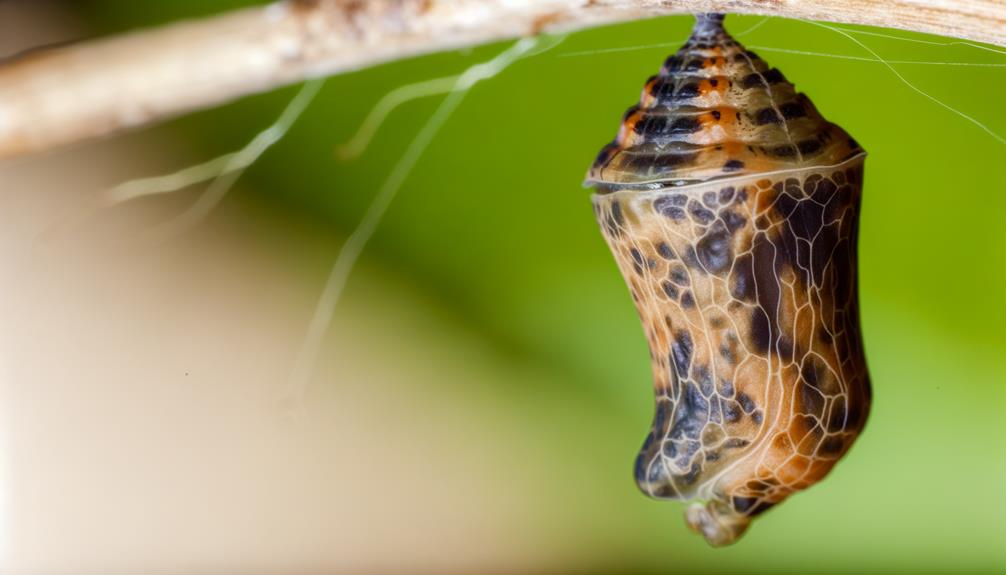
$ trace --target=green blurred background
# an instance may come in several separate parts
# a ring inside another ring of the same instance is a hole
[[[911,89],[879,63],[776,52],[760,47],[871,57],[847,38],[807,23],[774,18],[741,39],[809,95],[827,118],[845,127],[868,151],[860,253],[862,321],[876,399],[865,434],[826,481],[760,518],[739,545],[715,550],[684,528],[681,504],[650,501],[637,492],[631,478],[632,460],[649,427],[653,405],[646,343],[626,289],[597,229],[581,179],[598,149],[615,134],[620,116],[673,47],[568,55],[577,52],[663,43],[687,38],[691,17],[657,19],[575,33],[550,52],[518,62],[496,78],[476,85],[420,159],[363,255],[363,276],[353,276],[337,312],[336,325],[357,308],[389,311],[354,325],[358,345],[381,351],[387,333],[401,329],[400,314],[415,314],[406,349],[390,349],[387,362],[444,362],[445,378],[408,378],[394,383],[448,410],[463,410],[466,424],[450,427],[460,458],[472,450],[507,458],[495,480],[483,486],[487,498],[518,483],[534,500],[516,520],[535,536],[539,552],[557,557],[550,570],[694,572],[1006,571],[1006,177],[1006,147],[976,126]],[[261,242],[282,251],[287,235],[316,236],[312,249],[282,255],[302,282],[319,290],[343,237],[354,228],[383,179],[441,99],[411,101],[393,114],[360,159],[342,162],[334,154],[383,94],[404,84],[458,73],[506,48],[499,44],[409,60],[332,78],[289,135],[249,170],[226,203],[251,221],[264,222]],[[239,148],[274,119],[297,90],[291,87],[176,120],[133,137],[169,137],[184,143],[184,154],[168,170]],[[1006,133],[1006,72],[1000,67],[898,64],[897,69],[921,90],[982,121],[998,134]],[[250,2],[86,0],[67,4],[97,36],[225,10]],[[961,45],[945,46],[857,36],[886,59],[1004,64],[1006,55]],[[727,27],[736,33],[759,22],[760,16],[730,16]],[[943,43],[950,39],[872,28],[901,37]],[[319,393],[342,382],[323,373],[314,383]]]

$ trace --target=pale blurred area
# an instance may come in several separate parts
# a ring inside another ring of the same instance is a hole
[[[3,573],[76,573],[389,571],[432,572],[541,569],[574,559],[537,543],[544,528],[528,521],[543,494],[534,474],[549,474],[549,462],[506,411],[481,409],[487,402],[509,402],[492,380],[508,376],[546,386],[548,375],[509,362],[446,314],[438,315],[397,277],[363,262],[340,305],[304,402],[288,402],[283,394],[323,279],[342,239],[319,230],[284,228],[226,203],[196,228],[171,241],[151,245],[138,241],[143,231],[178,214],[198,192],[93,210],[90,204],[100,191],[128,178],[180,167],[169,145],[133,138],[0,164],[0,459],[0,557]],[[43,3],[0,2],[2,28],[18,34],[0,36],[2,54],[75,35],[76,29]],[[303,282],[305,270],[318,281]]]

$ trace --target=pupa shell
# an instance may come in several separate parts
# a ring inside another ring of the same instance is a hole
[[[596,216],[635,302],[650,346],[656,399],[654,422],[635,464],[635,478],[642,492],[656,498],[705,500],[688,508],[686,521],[713,545],[731,544],[746,530],[752,518],[825,477],[863,429],[870,403],[870,385],[860,336],[857,294],[857,232],[865,152],[843,129],[824,120],[807,97],[797,92],[784,76],[724,32],[722,15],[699,15],[690,40],[645,84],[639,104],[626,111],[616,140],[603,148],[588,173]]]

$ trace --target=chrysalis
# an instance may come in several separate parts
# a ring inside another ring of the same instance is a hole
[[[864,151],[843,129],[824,120],[805,95],[797,93],[781,73],[730,37],[723,28],[723,14],[700,14],[688,42],[645,84],[639,104],[627,110],[616,139],[602,149],[588,173],[596,216],[633,297],[649,341],[655,385],[656,406],[653,424],[635,464],[635,478],[643,493],[660,499],[701,499],[686,511],[687,523],[715,546],[732,543],[745,531],[753,517],[823,478],[850,447],[864,425],[870,402],[870,386],[860,337],[856,274],[856,245]]]

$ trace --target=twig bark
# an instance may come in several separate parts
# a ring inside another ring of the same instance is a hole
[[[603,24],[669,14],[707,11],[760,14],[899,28],[1006,45],[1006,11],[999,0],[415,0],[284,0],[260,7],[50,50],[0,65],[0,157],[40,151],[142,125],[314,77],[331,75],[421,54],[538,33],[575,30]]]

